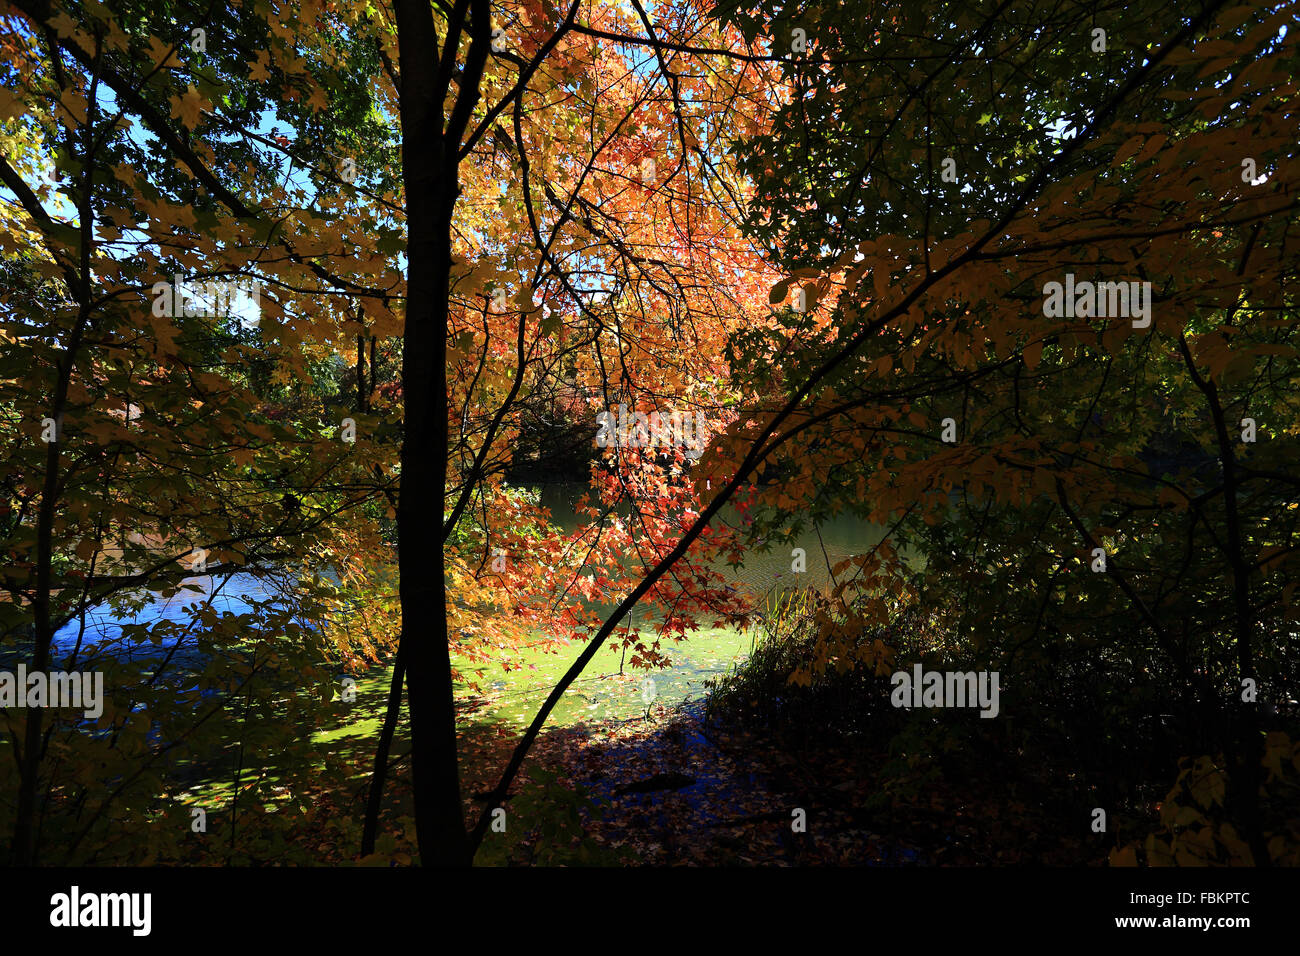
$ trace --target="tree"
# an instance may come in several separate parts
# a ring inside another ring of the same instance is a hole
[[[653,363],[688,338],[701,342],[697,301],[702,276],[736,265],[707,260],[703,243],[727,233],[725,225],[698,211],[701,185],[691,183],[692,155],[709,136],[683,107],[682,82],[658,53],[680,149],[662,186],[651,191],[626,186],[628,166],[657,183],[644,143],[617,136],[623,124],[645,114],[616,91],[591,108],[589,126],[575,137],[553,123],[544,133],[592,156],[586,163],[540,162],[529,154],[538,145],[524,124],[524,106],[535,95],[587,98],[601,76],[597,57],[578,44],[578,37],[608,34],[577,23],[578,3],[564,11],[521,13],[516,36],[527,58],[506,54],[491,42],[491,9],[486,2],[457,3],[439,28],[427,3],[399,3],[396,9],[410,285],[404,337],[403,386],[406,414],[402,474],[406,487],[442,482],[441,498],[405,499],[399,510],[403,619],[402,662],[409,677],[417,819],[423,860],[445,864],[467,864],[486,830],[487,812],[468,836],[461,816],[448,624],[457,615],[446,606],[442,578],[466,585],[472,576],[455,573],[457,559],[482,570],[492,552],[492,530],[485,524],[467,543],[453,538],[474,501],[485,514],[504,502],[491,477],[508,454],[509,424],[527,390],[550,388],[567,361],[576,390],[594,381],[603,392],[680,396],[702,376],[699,367]],[[462,171],[478,143],[505,150],[518,175],[514,221],[529,227],[520,239],[495,229],[483,249],[506,246],[506,264],[520,256],[533,270],[501,332],[493,331],[491,310],[484,304],[482,340],[456,311],[457,298],[496,291],[483,286],[487,256],[463,258],[453,236],[463,230],[456,206],[462,190]],[[653,562],[672,550],[674,524],[664,519],[671,468],[646,471],[647,454],[625,463],[614,482],[637,470],[649,484],[632,492],[639,501],[658,497],[657,525],[649,531]],[[489,802],[501,800],[541,724],[573,676],[567,676],[535,719]],[[617,622],[617,614],[598,629],[576,667],[580,670]],[[706,588],[668,624],[680,633],[690,606],[715,600]],[[497,52],[518,78],[497,81],[488,68]],[[612,331],[619,371],[606,368],[603,339]],[[430,540],[451,546],[425,575]],[[466,415],[474,397],[493,396],[478,422]],[[514,363],[492,395],[493,360]],[[536,208],[534,176],[541,182],[550,217]],[[687,269],[674,269],[668,250],[687,250]],[[649,198],[652,216],[637,216],[628,205]],[[504,90],[480,109],[481,88]],[[568,630],[595,629],[570,613]],[[460,381],[442,379],[443,354]],[[604,575],[593,585],[609,591],[619,583]],[[513,136],[497,121],[512,112]],[[504,357],[492,340],[515,343]],[[664,604],[681,604],[681,596],[656,595]],[[591,281],[604,275],[614,278],[613,289]],[[705,170],[704,186],[726,180]],[[561,568],[575,574],[584,564],[564,561]],[[733,280],[714,286],[744,294]],[[615,168],[599,168],[608,148]],[[553,164],[567,197],[548,175]],[[530,329],[537,307],[544,309],[540,324]],[[447,433],[450,421],[460,425],[460,435]],[[437,63],[427,54],[443,44]],[[709,94],[708,82],[688,84]],[[656,305],[671,314],[656,319]],[[423,374],[436,364],[439,376]]]
[[[3,206],[6,273],[3,408],[12,438],[4,463],[6,531],[5,636],[33,672],[49,670],[56,631],[80,621],[77,643],[60,663],[105,670],[113,699],[93,733],[64,715],[47,723],[41,706],[6,713],[19,774],[11,853],[19,864],[37,859],[36,819],[56,803],[76,817],[64,851],[75,855],[92,827],[104,825],[109,804],[149,784],[200,738],[194,736],[224,704],[196,713],[193,699],[171,685],[182,638],[237,652],[236,662],[212,660],[201,680],[226,684],[227,701],[242,698],[245,717],[254,705],[253,676],[296,665],[314,695],[326,649],[282,612],[224,621],[200,612],[194,634],[141,626],[123,627],[125,637],[175,642],[160,661],[125,660],[85,624],[88,610],[108,600],[121,613],[144,587],[172,594],[195,570],[221,576],[242,568],[256,573],[327,544],[334,518],[378,497],[372,451],[353,455],[313,410],[292,412],[292,389],[312,380],[312,363],[300,345],[334,321],[327,309],[314,328],[294,311],[324,267],[303,256],[312,224],[310,211],[291,209],[272,165],[243,154],[240,188],[282,208],[255,213],[216,180],[210,169],[239,156],[226,144],[195,141],[206,107],[237,128],[249,125],[260,100],[230,95],[221,77],[241,61],[250,23],[229,12],[199,22],[234,39],[211,58],[188,38],[165,41],[150,32],[160,15],[128,8],[115,18],[100,4],[60,11],[32,3],[6,21],[5,139],[0,175],[12,199]],[[108,789],[91,786],[93,767],[107,767]],[[155,155],[140,128],[156,136],[167,156]],[[182,69],[177,49],[201,55]],[[168,740],[154,746],[159,726]]]
[[[366,342],[402,330],[401,420],[357,420],[359,437],[312,540],[278,527],[274,539],[324,549],[355,591],[365,549],[382,549],[382,535],[346,528],[356,509],[387,500],[397,521],[402,626],[389,718],[409,677],[417,822],[425,862],[467,863],[473,845],[460,816],[448,624],[503,604],[480,580],[494,542],[510,543],[494,509],[517,500],[500,484],[514,437],[539,399],[562,391],[578,415],[625,397],[637,412],[684,400],[712,413],[726,398],[713,356],[728,327],[771,281],[735,226],[740,184],[716,155],[726,128],[714,124],[717,106],[753,127],[763,107],[750,72],[738,89],[714,75],[682,76],[671,67],[680,52],[620,32],[646,16],[596,7],[582,25],[577,4],[564,13],[528,6],[502,12],[519,50],[486,40],[487,5],[396,6],[391,13],[307,5],[291,28],[275,8],[257,4],[219,13],[182,6],[165,10],[70,5],[76,16],[31,2],[16,36],[42,36],[39,64],[75,61],[106,98],[155,136],[169,165],[126,130],[117,139],[149,173],[128,181],[162,212],[165,226],[138,240],[140,276],[158,272],[159,250],[179,245],[187,263],[255,275],[276,291],[262,302],[281,321],[271,337],[264,322],[248,359],[253,386],[264,391],[310,375],[302,358],[328,363],[359,332],[357,379],[360,394]],[[676,538],[675,502],[691,499],[682,451],[615,448],[603,506],[592,509],[594,530],[617,547],[634,541],[656,562]],[[529,586],[517,571],[505,600],[533,621],[559,620],[574,634],[592,629],[580,600],[616,590],[623,573],[579,577],[585,563],[571,555]],[[684,634],[696,605],[736,614],[735,602],[699,567],[653,594],[671,612],[666,633]],[[257,507],[303,502],[344,459],[312,449],[302,459],[323,459],[319,470],[277,466],[255,492]],[[655,48],[658,80],[616,70],[598,45],[628,43]],[[585,130],[554,108],[537,117],[524,106],[551,94],[587,104]],[[332,415],[337,403],[280,403],[267,417]],[[609,522],[619,498],[642,503],[634,528]],[[461,200],[493,204],[506,179],[505,226]],[[383,136],[383,119],[401,121],[401,168]],[[701,14],[688,6],[672,14],[674,27],[699,31]],[[371,805],[375,809],[391,731],[381,738]],[[569,592],[575,579],[583,582],[565,606],[543,612],[548,597]],[[272,111],[292,135],[258,129]],[[207,239],[177,241],[175,220]],[[457,604],[448,609],[442,580],[457,586]],[[402,451],[396,470],[386,455],[399,435]],[[554,554],[564,545],[552,530],[544,548]],[[633,659],[653,663],[655,648],[647,644]],[[515,309],[499,308],[508,279]],[[220,429],[254,426],[216,416]],[[251,463],[240,454],[229,461],[236,473]],[[441,510],[425,488],[442,487]],[[132,240],[131,217],[117,225]],[[175,199],[191,201],[195,222]],[[134,574],[131,586],[156,579]],[[177,523],[194,534],[188,514]]]
[[[790,477],[755,506],[757,535],[785,527],[793,510],[818,514],[845,503],[887,527],[926,559],[918,576],[895,546],[836,568],[841,617],[863,634],[898,611],[898,597],[940,616],[940,630],[1032,688],[1064,682],[1062,743],[1097,769],[1115,761],[1113,747],[1142,750],[1134,716],[1176,710],[1181,742],[1227,755],[1231,855],[1263,864],[1271,857],[1259,805],[1264,718],[1253,688],[1276,700],[1294,678],[1294,657],[1285,651],[1295,612],[1286,584],[1295,552],[1294,487],[1280,463],[1294,458],[1287,387],[1295,375],[1285,236],[1295,212],[1289,123],[1294,101],[1286,10],[1206,4],[1191,14],[1154,5],[1111,9],[1087,5],[946,7],[922,11],[881,3],[865,16],[833,10],[730,12],[743,28],[771,19],[774,37],[805,24],[811,48],[786,67],[799,94],[775,118],[771,133],[741,145],[741,166],[761,184],[749,227],[779,250],[792,278],[772,291],[777,302],[796,279],[813,285],[830,323],[795,314],[781,328],[738,335],[732,369],[760,369],[750,427],[737,434],[732,460],[746,460],[756,436],[780,423]],[[858,654],[875,664],[880,648],[838,631],[819,659]],[[844,120],[843,103],[863,104],[854,122]]]

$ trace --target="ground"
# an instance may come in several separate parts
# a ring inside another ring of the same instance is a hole
[[[828,736],[794,741],[722,721],[707,708],[707,680],[742,661],[749,644],[734,634],[712,633],[679,647],[675,672],[654,674],[659,693],[647,706],[643,671],[619,670],[617,652],[600,655],[588,676],[575,683],[537,740],[506,803],[505,832],[489,831],[476,862],[488,864],[863,865],[1039,863],[1069,865],[1102,862],[1107,850],[1090,845],[1086,828],[1070,836],[1036,795],[1051,792],[1050,779],[1008,781],[999,767],[975,779],[942,772],[942,761],[918,761],[914,774],[887,751],[887,741],[850,743]],[[539,655],[521,670],[499,675],[490,667],[477,674],[477,692],[464,688],[461,698],[462,789],[468,821],[477,819],[536,706],[573,654]],[[321,828],[334,815],[356,822],[354,828],[330,828],[339,839],[327,862],[353,862],[367,778],[388,684],[388,671],[378,669],[358,682],[358,703],[340,708],[339,725],[319,738],[349,770],[347,784],[316,793]],[[409,863],[415,857],[414,830],[409,820],[408,747],[400,726],[386,795],[383,831],[396,837],[381,842],[377,865]]]

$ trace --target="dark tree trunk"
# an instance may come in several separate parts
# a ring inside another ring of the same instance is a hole
[[[60,464],[58,440],[48,445],[44,486],[38,512],[37,533],[37,572],[36,593],[33,600],[35,645],[31,668],[32,672],[43,672],[48,668],[49,656],[53,635],[50,604],[52,580],[52,530]],[[12,865],[30,866],[35,863],[35,833],[36,797],[40,765],[44,710],[39,707],[29,707],[23,711],[26,722],[19,768],[20,780],[11,851]],[[67,386],[60,381],[60,394],[54,404],[54,420],[58,423]],[[19,693],[25,693],[25,688],[19,688]]]
[[[399,649],[406,667],[412,748],[412,767],[417,838],[423,865],[465,866],[472,860],[460,796],[454,702],[447,628],[443,541],[448,449],[448,399],[445,364],[452,247],[452,220],[458,193],[459,139],[477,96],[490,25],[487,0],[473,0],[473,36],[450,119],[444,127],[443,109],[450,78],[439,71],[437,37],[428,0],[398,0],[396,7],[398,29],[403,178],[406,192],[408,277],[402,365],[405,428],[401,456],[401,489],[397,511],[400,588],[403,628]],[[457,2],[449,22],[447,42],[455,52],[467,3]]]
[[[356,408],[358,412],[368,412],[367,401],[366,367],[365,338],[364,333],[359,333],[357,337],[357,395]],[[373,376],[373,369],[371,375]]]
[[[361,853],[364,857],[373,853],[378,830],[378,820],[391,745],[399,714],[405,667],[400,648],[395,658],[384,722],[377,747],[363,830]]]
[[[369,413],[373,405],[373,398],[376,380],[376,337],[371,335],[369,339],[369,379],[367,385],[367,391],[365,399],[365,411]]]

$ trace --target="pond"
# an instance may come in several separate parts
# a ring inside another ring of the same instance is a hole
[[[193,608],[208,602],[217,614],[253,614],[259,603],[281,600],[281,595],[263,575],[251,572],[237,572],[223,575],[197,575],[183,579],[181,589],[168,596],[159,591],[135,592],[127,597],[133,608],[124,611],[105,604],[88,609],[83,618],[70,620],[55,633],[51,649],[52,660],[65,660],[80,648],[79,659],[93,646],[100,655],[109,655],[120,661],[146,660],[171,651],[179,641],[182,646],[175,656],[185,659]],[[124,638],[124,628],[133,625],[154,625],[161,621],[176,625],[157,643]]]
[[[754,633],[727,627],[704,627],[681,642],[666,642],[660,649],[672,662],[666,669],[649,673],[626,666],[620,646],[608,642],[558,704],[551,719],[558,725],[613,719],[629,719],[705,696],[710,681],[740,665],[752,651]],[[729,583],[762,596],[790,587],[822,586],[830,581],[829,567],[848,557],[870,551],[883,538],[883,529],[849,515],[841,515],[819,528],[800,535],[790,544],[747,552],[742,566],[714,565]],[[479,685],[481,707],[474,710],[473,719],[525,724],[582,648],[575,642],[568,651],[525,651],[522,669],[506,672],[498,665],[470,667]],[[535,489],[557,525],[569,532],[580,526],[573,505],[588,489],[583,484],[551,484]],[[792,573],[791,547],[804,547],[807,557],[807,572]],[[723,510],[720,520],[736,522],[735,510]],[[633,621],[646,623],[634,608]]]
[[[208,602],[217,614],[250,614],[263,602],[283,600],[275,582],[259,574],[242,572],[222,576],[196,575],[181,583],[187,587],[168,596],[155,592],[132,595],[134,608],[117,612],[106,604],[88,611],[83,622],[74,619],[56,632],[52,653],[55,667],[80,647],[80,661],[90,646],[119,660],[145,660],[162,656],[180,642],[172,663],[185,666],[196,652],[189,628],[193,608]],[[562,700],[552,718],[559,724],[608,719],[626,719],[704,696],[708,682],[744,661],[751,651],[753,634],[726,627],[705,627],[682,642],[666,642],[661,649],[672,664],[651,674],[627,666],[619,647],[612,643],[603,649]],[[765,595],[789,586],[824,585],[829,579],[829,567],[846,557],[868,551],[882,538],[881,529],[851,516],[843,515],[783,546],[751,549],[741,567],[715,566],[731,584]],[[470,720],[525,723],[582,648],[576,642],[543,649],[545,635],[538,634],[538,648],[526,648],[508,673],[498,664],[476,665],[458,662],[478,687]],[[573,505],[587,489],[582,484],[549,484],[535,489],[561,529],[572,530],[579,526]],[[159,644],[125,638],[123,627],[160,623],[176,625]],[[807,555],[807,571],[796,575],[791,568],[792,547],[803,547]],[[719,520],[737,521],[736,512],[727,510]]]
[[[722,562],[713,567],[736,585],[748,588],[761,595],[786,587],[821,587],[830,581],[829,567],[848,557],[868,552],[884,538],[884,529],[846,513],[841,513],[822,525],[819,529],[806,530],[789,543],[767,545],[761,544],[745,553],[743,566],[734,568]],[[585,484],[555,483],[536,488],[542,504],[551,510],[554,521],[566,531],[574,530],[580,524],[573,505],[589,490]],[[738,528],[741,519],[735,508],[725,507],[714,520]],[[806,553],[806,570],[800,574],[792,571],[792,548],[802,548]]]

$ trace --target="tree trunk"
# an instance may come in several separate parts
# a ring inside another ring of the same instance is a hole
[[[361,852],[363,857],[374,853],[382,797],[391,745],[399,714],[405,667],[400,650],[395,657],[388,702],[375,757],[375,761],[363,829]]]
[[[52,569],[52,529],[59,471],[59,441],[63,437],[56,432],[54,441],[48,445],[44,486],[38,512],[37,535],[37,573],[36,592],[33,599],[35,644],[31,670],[38,673],[47,670],[53,635],[50,605]],[[19,762],[20,782],[11,850],[11,865],[30,866],[35,864],[35,831],[36,795],[40,766],[44,709],[39,707],[24,708],[25,728],[22,752]],[[54,404],[56,424],[61,413],[66,386],[61,380],[60,393]],[[27,688],[18,688],[18,694],[25,694]]]
[[[448,402],[445,365],[452,243],[451,224],[458,191],[458,136],[443,127],[444,84],[437,72],[437,37],[428,0],[398,0],[396,7],[399,41],[403,176],[406,194],[408,278],[403,343],[402,376],[405,426],[401,456],[401,490],[397,512],[399,573],[403,628],[398,651],[406,665],[416,826],[421,861],[424,865],[465,866],[472,861],[460,797],[454,703],[447,629],[443,531],[448,445]],[[457,43],[459,23],[450,24],[448,43]]]
[[[356,410],[363,413],[368,412],[367,402],[366,363],[365,345],[366,341],[364,333],[358,333],[357,338],[357,385]]]

